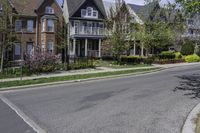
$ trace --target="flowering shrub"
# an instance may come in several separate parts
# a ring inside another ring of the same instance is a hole
[[[59,62],[60,57],[51,53],[45,52],[35,52],[34,55],[27,57],[25,61],[25,66],[33,73],[51,72],[55,71],[56,70],[56,66],[60,63]]]

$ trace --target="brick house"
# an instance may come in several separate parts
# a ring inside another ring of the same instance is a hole
[[[13,10],[13,18],[12,20],[13,24],[13,28],[16,36],[16,40],[12,49],[13,50],[8,50],[6,54],[10,61],[11,60],[22,60],[24,59],[24,55],[29,55],[31,54],[37,49],[41,51],[46,51],[51,52],[56,54],[61,53],[57,46],[59,45],[59,41],[57,33],[60,28],[62,27],[63,19],[62,14],[62,10],[56,0],[8,0]]]
[[[68,32],[69,38],[68,36],[69,48],[69,53],[70,57],[101,57],[101,49],[102,41],[105,37],[105,29],[104,22],[106,18],[106,14],[102,0],[64,0],[63,7],[63,14],[65,21],[65,22],[68,26]]]

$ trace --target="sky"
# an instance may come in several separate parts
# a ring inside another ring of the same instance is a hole
[[[124,0],[128,3],[130,3],[140,5],[144,5],[144,0]],[[161,1],[163,5],[164,4],[168,2],[167,1],[173,2],[176,0],[163,0]],[[60,3],[62,3],[62,0],[56,0]],[[111,2],[116,0],[104,0],[106,1],[110,1]]]
[[[124,0],[128,3],[130,3],[140,5],[144,5],[144,0]],[[162,0],[161,2],[164,4],[168,2],[169,1],[170,2],[174,2],[176,0]],[[116,0],[104,0],[107,1],[111,1],[111,2]]]

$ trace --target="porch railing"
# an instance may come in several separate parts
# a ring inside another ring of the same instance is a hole
[[[90,27],[82,26],[84,27],[79,27],[75,28],[77,27],[72,27],[70,33],[70,35],[104,35],[104,28],[94,27]]]

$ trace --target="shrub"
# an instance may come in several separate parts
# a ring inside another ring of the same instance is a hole
[[[95,63],[96,63],[93,59],[81,58],[77,59],[76,58],[73,64],[72,62],[69,66],[69,69],[73,70],[76,69],[81,69],[90,68],[94,68],[95,67]]]
[[[158,55],[159,60],[168,59],[166,60],[175,59],[176,56],[174,52],[172,51],[163,51],[162,53]]]
[[[198,55],[194,54],[193,55],[189,55],[185,57],[186,62],[190,63],[193,62],[200,62],[200,57]]]
[[[184,43],[181,49],[181,54],[184,55],[190,55],[194,54],[194,50],[195,48],[192,42],[190,41],[186,41],[185,45]]]
[[[51,72],[52,72],[56,70],[56,67],[59,63],[59,58],[60,60],[59,56],[53,55],[55,54],[45,52],[45,53],[40,52],[36,52],[35,54],[34,52],[34,55],[27,58],[26,58],[25,62],[25,66],[33,73]]]
[[[175,52],[175,58],[178,59],[182,59],[182,54],[179,52]]]
[[[144,62],[144,57],[134,56],[121,56],[120,59],[121,63],[122,63],[125,64],[123,63],[132,64],[140,64]]]
[[[153,64],[153,63],[155,59],[153,57],[149,57],[144,59],[144,64],[150,65]]]

